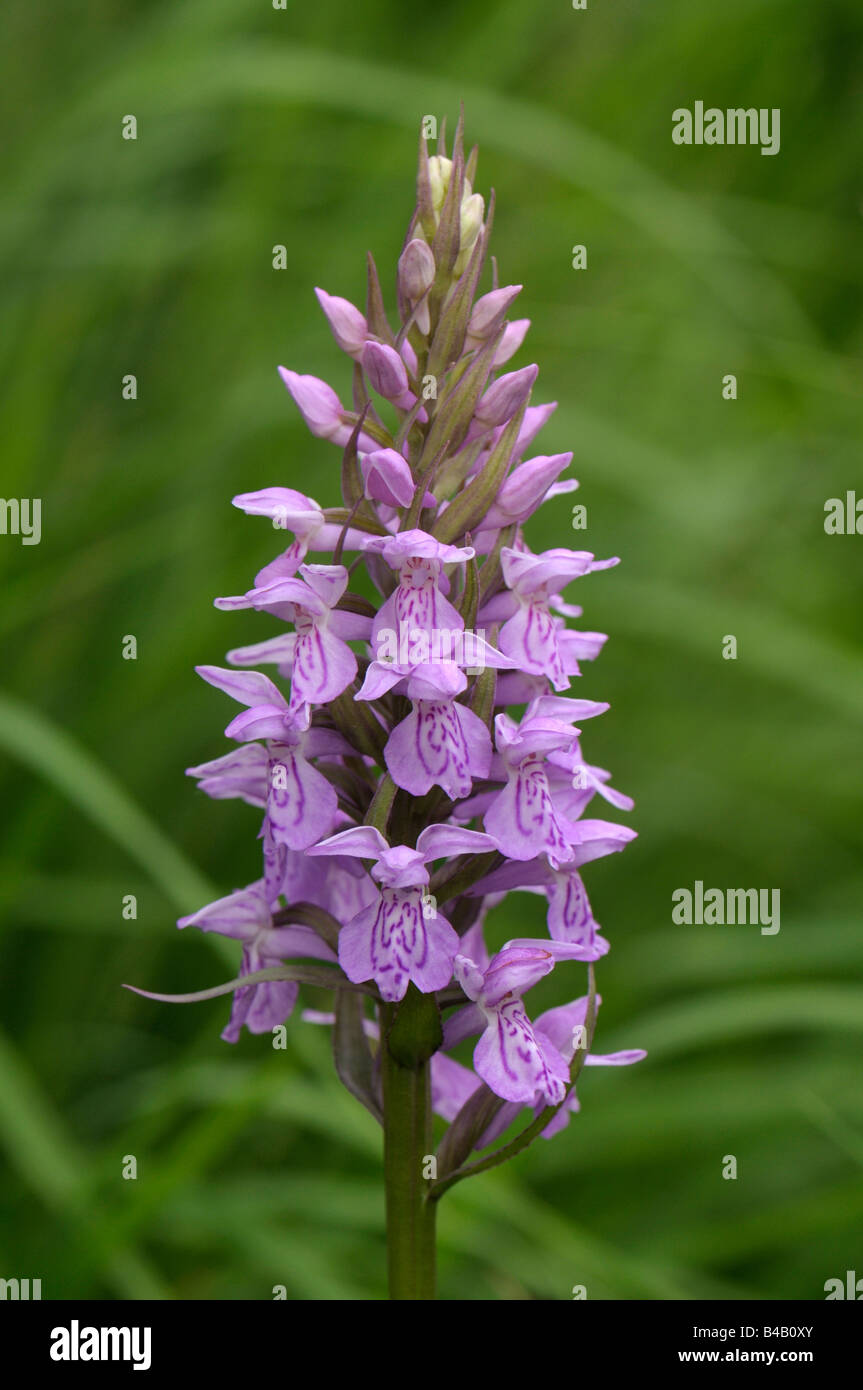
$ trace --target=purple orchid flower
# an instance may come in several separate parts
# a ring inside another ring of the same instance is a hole
[[[386,645],[386,655],[394,660],[414,632],[424,633],[430,640],[435,633],[463,631],[464,620],[442,591],[443,565],[467,562],[476,552],[469,546],[462,547],[441,543],[424,531],[413,529],[387,537],[370,537],[365,546],[367,553],[380,553],[387,564],[398,572],[398,582],[394,591],[382,605],[373,621],[371,637],[374,649],[379,654],[382,645]]]
[[[569,1069],[578,1047],[585,1045],[589,996],[584,996],[569,1004],[550,1009],[537,1016],[532,1026],[533,1035],[543,1055],[556,1052],[564,1061],[569,1081]],[[438,1052],[432,1060],[433,1102],[435,1112],[451,1122],[481,1083],[480,1076],[443,1052]],[[474,1148],[481,1150],[496,1141],[517,1117],[525,1103],[533,1104],[536,1115],[550,1102],[546,1093],[541,1089],[528,1101],[508,1100],[478,1140]],[[481,1031],[485,1016],[474,1006],[469,1006],[451,1021],[460,1021],[445,1034],[445,1046],[452,1046],[451,1038],[463,1039]],[[541,1134],[547,1141],[568,1126],[570,1115],[581,1110],[575,1087],[571,1086],[559,1110],[542,1129]],[[621,1066],[635,1064],[648,1056],[644,1049],[630,1049],[607,1054],[589,1053],[584,1059],[584,1066]],[[595,997],[597,1011],[602,1001],[600,996]],[[499,1094],[498,1086],[491,1087]]]
[[[445,825],[431,825],[419,836],[415,850],[403,845],[390,846],[378,830],[370,826],[354,826],[307,850],[308,855],[344,855],[375,860],[371,875],[380,886],[378,902],[356,915],[339,936],[339,962],[349,980],[358,983],[374,979],[385,1001],[401,1000],[411,980],[423,994],[443,988],[449,981],[460,940],[449,922],[435,910],[423,909],[430,877],[426,865],[433,859],[465,853],[480,853],[496,847],[488,835]]]
[[[253,607],[270,612],[295,624],[296,632],[291,641],[278,646],[270,642],[267,649],[272,656],[291,664],[291,684],[290,707],[295,710],[305,705],[322,704],[334,699],[350,684],[357,672],[356,657],[342,636],[357,637],[367,634],[368,621],[354,614],[336,612],[336,607],[347,586],[348,574],[344,566],[303,564],[299,567],[302,578],[284,579],[236,598],[216,599],[216,606],[227,609]]]
[[[546,755],[555,749],[568,747],[578,731],[560,720],[527,715],[518,726],[507,714],[498,714],[495,720],[497,749],[503,763],[508,782],[501,792],[495,794],[483,817],[486,831],[494,837],[500,850],[513,860],[531,860],[544,853],[554,868],[573,857],[572,844],[577,835],[576,825],[556,809],[550,793],[546,768]]]
[[[511,1102],[532,1103],[538,1094],[550,1105],[557,1105],[564,1099],[569,1081],[569,1066],[557,1048],[546,1036],[535,1031],[524,1009],[522,995],[553,969],[557,959],[571,958],[572,948],[560,943],[523,941],[511,943],[495,955],[484,970],[465,955],[456,955],[454,973],[469,999],[475,1002],[476,1010],[462,1020],[462,1030],[467,1024],[472,1032],[477,1012],[485,1019],[485,1028],[474,1052],[474,1067],[478,1075],[501,1097]],[[460,1037],[471,1035],[460,1030]]]
[[[470,796],[473,779],[488,777],[493,753],[490,733],[482,719],[455,698],[467,688],[467,678],[452,662],[435,665],[422,665],[412,672],[406,681],[406,692],[412,703],[411,713],[392,730],[385,751],[386,765],[396,785],[416,796],[424,795],[436,784],[455,800]]]
[[[538,555],[505,547],[501,550],[501,565],[510,596],[499,595],[481,614],[483,620],[493,620],[513,612],[501,629],[499,639],[501,650],[517,659],[521,669],[530,673],[548,675],[556,691],[569,688],[569,673],[555,623],[549,610],[550,599],[564,586],[576,578],[596,570],[604,569],[619,563],[616,558],[599,561],[590,553],[559,549],[550,550]]]

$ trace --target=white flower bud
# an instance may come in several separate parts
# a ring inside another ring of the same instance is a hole
[[[442,156],[435,155],[428,159],[428,169],[432,198],[432,202],[436,216],[438,217],[446,197],[452,169],[452,161]]]
[[[453,165],[451,160],[443,156],[434,155],[428,159],[428,170],[434,211],[436,220],[438,220],[449,188]],[[463,204],[471,196],[472,190],[470,182],[465,178],[463,192]]]
[[[484,200],[480,194],[473,194],[462,201],[460,213],[460,249],[461,253],[472,250],[483,223],[485,209]]]

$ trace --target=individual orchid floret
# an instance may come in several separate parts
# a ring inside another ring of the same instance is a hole
[[[576,552],[561,547],[535,555],[505,546],[501,551],[501,565],[510,596],[497,595],[485,616],[497,618],[505,615],[509,604],[514,614],[504,624],[499,635],[499,644],[502,651],[516,659],[523,670],[530,673],[547,675],[556,690],[568,689],[570,671],[559,638],[559,630],[549,610],[549,601],[559,590],[574,579],[598,569],[605,569],[618,563],[616,558],[599,561],[590,552]]]
[[[420,666],[408,679],[406,692],[412,703],[411,713],[392,730],[385,751],[386,765],[396,785],[416,796],[423,796],[435,785],[441,787],[453,801],[469,796],[474,780],[488,777],[493,753],[490,734],[484,721],[456,698],[467,688],[467,678],[452,662],[435,666]]]
[[[311,433],[343,447],[349,442],[355,426],[355,421],[344,409],[335,391],[325,382],[311,375],[302,375],[280,366],[278,370],[284,384],[290,393]],[[370,451],[377,447],[376,442],[366,432],[360,432],[358,443],[360,449]]]
[[[387,564],[398,572],[397,587],[379,609],[372,626],[371,641],[377,655],[382,641],[390,647],[395,634],[396,652],[389,651],[390,657],[402,652],[402,643],[410,641],[415,632],[425,633],[430,639],[435,633],[462,631],[465,625],[463,618],[441,590],[443,564],[464,563],[474,558],[475,550],[469,546],[460,547],[443,543],[421,530],[413,529],[388,537],[370,537],[364,547],[368,553],[380,553]]]
[[[494,837],[501,852],[514,860],[531,860],[544,853],[554,868],[573,857],[572,843],[576,833],[573,823],[556,809],[549,789],[545,759],[552,750],[567,747],[579,732],[560,720],[527,717],[519,725],[503,712],[495,718],[496,743],[507,777],[507,783],[503,790],[495,795],[484,816],[485,830]]]
[[[179,920],[178,927],[195,926],[206,932],[212,932],[241,941],[244,946],[240,975],[245,976],[268,967],[281,965],[286,958],[308,958],[334,962],[334,953],[311,928],[303,926],[274,926],[271,907],[264,890],[264,881],[260,880]],[[221,1035],[225,1041],[236,1042],[244,1024],[251,1033],[265,1033],[285,1022],[292,1012],[299,992],[296,982],[278,980],[261,982],[235,991],[230,1021]]]
[[[495,955],[484,971],[462,953],[455,957],[454,974],[468,998],[474,1001],[485,1019],[485,1028],[474,1052],[473,1062],[476,1072],[497,1095],[511,1102],[532,1103],[540,1095],[548,1105],[559,1105],[565,1097],[570,1078],[568,1063],[550,1039],[534,1030],[524,1008],[521,996],[554,968],[556,959],[566,958],[566,949],[555,943],[535,942],[509,945]]]
[[[398,265],[398,280],[400,292],[414,313],[415,322],[421,333],[428,334],[430,327],[430,319],[427,298],[428,292],[434,282],[436,268],[433,254],[426,242],[419,238],[414,238],[408,242],[400,257]]]
[[[347,354],[356,360],[360,357],[368,337],[368,326],[365,316],[349,301],[343,298],[331,295],[317,287],[315,293],[338,346]]]
[[[336,607],[347,586],[348,574],[344,566],[305,564],[300,566],[300,577],[280,580],[239,598],[220,599],[215,602],[221,608],[255,607],[293,622],[296,628],[292,652],[290,709],[295,710],[304,705],[323,704],[336,698],[350,684],[357,672],[356,656],[340,634],[345,633],[349,638],[364,636],[369,624],[354,614],[336,612]]]
[[[378,830],[370,826],[354,826],[307,850],[309,856],[336,854],[375,860],[371,876],[380,886],[378,901],[344,925],[339,937],[339,962],[349,980],[358,983],[374,979],[385,1001],[402,1000],[411,981],[424,994],[446,987],[451,977],[453,962],[459,947],[459,938],[449,922],[435,908],[428,898],[429,875],[426,865],[433,859],[467,853],[481,853],[496,848],[489,835],[445,825],[431,825],[420,834],[415,850],[403,845],[390,846]]]
[[[584,996],[569,1004],[548,1010],[538,1016],[532,1026],[534,1035],[543,1052],[553,1049],[563,1058],[568,1071],[576,1052],[588,1046],[587,1023],[590,997]],[[479,1086],[479,1077],[444,1053],[437,1053],[432,1062],[433,1100],[436,1112],[451,1121]],[[474,1146],[480,1150],[501,1136],[517,1116],[524,1102],[508,1100]],[[647,1054],[643,1049],[630,1049],[607,1054],[588,1052],[584,1059],[585,1066],[625,1066],[643,1060]],[[574,1085],[556,1114],[551,1117],[540,1133],[544,1139],[550,1139],[566,1127],[571,1114],[579,1112],[580,1106]],[[480,1031],[483,1017],[478,1012],[457,1030],[462,1038]],[[537,1114],[549,1103],[545,1094],[539,1091],[532,1101]],[[595,998],[595,1013],[602,1001],[598,994]],[[450,1029],[452,1036],[456,1036],[456,1030]],[[469,1015],[466,1008],[461,1015]]]

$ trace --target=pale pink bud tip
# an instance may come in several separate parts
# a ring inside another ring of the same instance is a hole
[[[501,320],[510,306],[522,289],[521,285],[503,287],[488,293],[476,301],[471,314],[467,331],[470,338],[484,340],[497,321]]]
[[[475,420],[485,427],[499,426],[509,420],[528,399],[538,373],[538,367],[534,364],[498,378],[488,389],[480,400],[475,413]]]
[[[341,297],[329,295],[326,291],[316,287],[315,293],[338,346],[345,352],[352,356],[361,353],[368,336],[368,329],[365,317],[351,302]]]
[[[302,375],[280,366],[277,371],[291,395],[310,431],[318,437],[331,439],[343,431],[342,408],[336,392],[325,382],[311,375]]]

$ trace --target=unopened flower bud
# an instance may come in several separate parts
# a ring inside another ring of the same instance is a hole
[[[527,520],[537,508],[561,472],[568,467],[572,460],[572,452],[550,456],[539,456],[522,463],[511,473],[502,486],[483,523],[483,527],[504,527]]]
[[[510,305],[521,291],[522,285],[500,287],[479,298],[474,304],[469,320],[467,332],[468,339],[477,341],[471,342],[471,346],[476,346],[478,342],[487,340],[495,326],[502,320]]]
[[[362,364],[373,390],[400,408],[410,409],[415,399],[409,389],[407,373],[404,363],[396,350],[388,345],[370,341],[366,344],[361,357]]]
[[[530,320],[526,318],[509,322],[506,326],[492,362],[493,369],[501,366],[509,360],[520,348],[530,326]]]
[[[512,417],[528,399],[539,370],[536,365],[531,365],[498,378],[488,389],[478,403],[475,413],[475,421],[485,428],[502,425]]]
[[[479,194],[473,194],[462,201],[460,212],[460,253],[463,255],[472,249],[482,226],[485,212],[485,205],[483,197]]]
[[[327,320],[336,342],[341,349],[352,357],[357,357],[362,351],[368,336],[368,327],[364,315],[349,301],[343,298],[331,295],[317,287],[315,293]]]
[[[365,494],[369,499],[383,502],[392,506],[409,506],[414,497],[415,487],[409,465],[402,455],[392,448],[384,448],[360,457],[360,464],[365,486]]]
[[[356,417],[344,411],[336,392],[325,382],[311,375],[299,374],[280,366],[277,370],[300,412],[307,427],[313,435],[344,447],[352,433]],[[366,432],[361,432],[358,441],[359,448],[371,451],[377,446],[375,442]]]
[[[460,211],[460,247],[453,273],[457,278],[462,275],[469,262],[483,225],[485,206],[482,196],[477,193],[463,199]]]
[[[411,302],[418,300],[432,285],[435,275],[435,261],[431,250],[425,242],[415,238],[408,243],[398,262],[399,281],[402,291]]]
[[[434,155],[428,159],[428,171],[432,197],[432,201],[436,219],[439,218],[448,191],[452,173],[453,165],[451,160],[443,156]],[[472,193],[471,183],[465,178],[462,197],[462,207]]]
[[[430,319],[428,306],[424,299],[435,278],[435,263],[432,251],[424,241],[416,238],[409,242],[400,258],[398,268],[400,289],[412,307],[416,306],[416,323],[422,333],[429,333]]]

